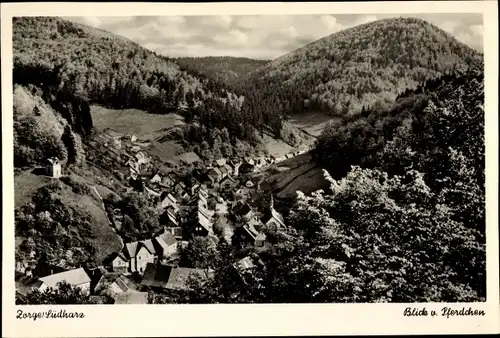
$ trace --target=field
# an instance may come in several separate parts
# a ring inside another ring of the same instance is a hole
[[[322,112],[314,111],[292,116],[289,122],[293,125],[303,130],[309,134],[316,137],[320,135],[322,131],[330,121],[337,121],[341,119],[338,117],[332,116]]]
[[[102,131],[109,128],[119,133],[126,134],[135,134],[140,140],[153,140],[163,135],[173,127],[184,124],[183,118],[179,115],[175,114],[160,115],[156,114],[150,114],[144,111],[135,109],[109,109],[97,106],[91,106],[91,112],[94,126],[97,130]]]
[[[261,188],[266,191],[272,191],[278,199],[291,199],[295,198],[297,189],[307,194],[317,190],[328,188],[328,181],[324,178],[322,168],[312,161],[310,153],[306,153],[282,162],[277,165],[271,166],[268,170],[254,174],[253,178],[258,181],[262,181]]]
[[[277,157],[281,157],[293,151],[295,149],[289,145],[281,140],[277,140],[266,134],[265,134],[263,138],[264,143],[269,153],[269,155]]]
[[[50,183],[53,180],[47,176],[36,175],[31,173],[31,169],[20,173],[14,177],[14,191],[15,209],[20,207],[30,200],[31,197],[42,187]]]

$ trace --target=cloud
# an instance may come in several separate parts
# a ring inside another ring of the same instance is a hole
[[[207,16],[147,16],[125,17],[65,17],[67,19],[124,36],[152,50],[171,56],[215,56],[226,55],[268,59],[272,59],[320,38],[350,27],[374,21],[386,17],[411,15],[325,15],[289,15]],[[433,23],[473,47],[482,50],[482,19],[480,15],[468,14],[423,14],[419,16]]]

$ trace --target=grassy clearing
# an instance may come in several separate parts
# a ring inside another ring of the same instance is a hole
[[[269,155],[279,157],[283,156],[293,151],[295,149],[289,145],[281,140],[277,140],[266,134],[265,134],[263,138],[264,143],[269,153]]]
[[[63,203],[67,205],[75,205],[83,209],[93,216],[96,220],[95,225],[97,226],[92,230],[96,237],[92,241],[97,249],[95,256],[95,261],[99,264],[108,256],[112,253],[120,250],[122,245],[119,237],[109,225],[108,220],[100,202],[91,195],[80,195],[73,193],[69,187],[62,189],[56,193],[56,196],[60,198]]]
[[[30,200],[31,197],[42,187],[50,183],[53,180],[47,176],[41,176],[33,174],[30,169],[26,171],[22,172],[14,177],[14,189],[15,209],[20,207]]]
[[[316,137],[320,135],[322,131],[330,121],[336,121],[342,118],[329,115],[325,113],[316,111],[304,113],[292,116],[289,122],[293,125],[299,128]]]
[[[94,127],[100,131],[110,128],[117,132],[125,134],[135,134],[139,139],[146,140],[153,140],[169,131],[172,128],[179,125],[184,125],[184,119],[180,115],[174,114],[161,115],[148,113],[142,110],[134,109],[109,109],[97,106],[92,106],[91,111]]]
[[[307,194],[320,189],[324,189],[328,188],[329,184],[324,178],[322,168],[317,165],[312,159],[310,154],[306,153],[282,162],[277,165],[272,167],[265,171],[257,174],[254,177],[255,180],[262,181],[261,188],[266,191],[272,191],[278,199],[291,199],[295,198],[297,189]]]

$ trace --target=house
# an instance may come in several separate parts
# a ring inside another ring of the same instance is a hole
[[[118,253],[114,253],[111,258],[111,270],[114,272],[122,273],[122,274],[128,272],[130,263],[128,262],[130,261],[128,257],[123,250],[122,251]]]
[[[204,211],[199,209],[199,210],[194,211],[186,225],[187,233],[189,237],[200,236],[207,236],[213,232],[213,224],[210,219],[211,217],[204,212]]]
[[[129,262],[129,272],[136,272],[143,273],[147,264],[150,263],[155,263],[157,259],[157,254],[155,249],[152,243],[147,243],[139,241],[135,241],[137,242],[127,243],[122,251],[125,257],[127,257]]]
[[[239,172],[240,174],[244,174],[249,173],[254,171],[256,167],[252,159],[251,163],[247,162],[242,163],[239,168]]]
[[[131,289],[131,284],[127,277],[123,276],[118,276],[115,280],[114,282],[109,285],[109,289],[112,293],[116,295],[127,292]]]
[[[130,138],[131,142],[136,142],[137,140],[137,136],[136,135],[132,135]]]
[[[196,178],[192,177],[187,181],[186,188],[186,190],[191,196],[195,194],[198,190],[200,188],[200,184]]]
[[[131,291],[133,290],[118,294],[115,299],[115,304],[130,304],[128,305],[135,304],[135,305],[142,304],[148,304],[148,292],[144,292],[134,291]]]
[[[169,188],[173,187],[176,183],[176,180],[170,175],[168,175],[164,177],[160,184],[161,185],[164,187]]]
[[[161,265],[148,264],[140,285],[155,288],[174,290],[184,290],[188,289],[188,282],[190,277],[206,278],[207,276],[205,271],[201,269],[197,269],[167,265],[159,264]],[[208,271],[209,275],[212,272]]]
[[[136,153],[135,156],[136,159],[138,164],[144,164],[148,162],[149,161],[145,154],[141,151],[140,151]]]
[[[217,203],[215,207],[215,213],[219,214],[220,215],[227,215],[229,212],[228,207],[226,203]]]
[[[228,176],[229,176],[229,172],[227,168],[224,166],[222,166],[218,168],[221,173],[221,180]]]
[[[151,179],[150,182],[154,184],[159,184],[163,181],[162,180],[160,173],[156,173]]]
[[[268,209],[265,213],[261,220],[264,225],[269,229],[273,229],[275,230],[286,227],[283,216],[277,211],[274,209],[274,205],[272,195],[271,197],[271,201]]]
[[[178,242],[175,238],[174,235],[168,232],[164,232],[164,233],[154,238],[153,242],[156,247],[157,253],[161,253],[159,256],[163,258],[168,258],[177,253],[178,251]]]
[[[253,246],[260,247],[264,246],[266,239],[265,234],[259,231],[255,228],[255,223],[249,222],[241,227],[236,228],[233,237],[234,244],[244,247]]]
[[[250,180],[248,180],[245,184],[245,185],[247,188],[251,188],[254,187],[254,183]]]
[[[170,210],[164,210],[166,211],[162,214],[161,214],[159,219],[161,224],[165,227],[172,227],[174,228],[179,226],[179,222],[175,214]]]
[[[234,194],[235,194],[235,198],[246,198],[250,191],[247,187],[243,186],[236,190]]]
[[[180,227],[164,227],[164,232],[172,234],[177,241],[178,239],[178,241],[182,239],[182,228]]]
[[[145,186],[144,188],[146,193],[148,196],[149,197],[156,197],[160,198],[161,197],[161,193],[154,190]]]
[[[62,174],[61,169],[61,165],[58,158],[50,158],[49,160],[48,158],[48,163],[46,169],[47,175],[52,177],[55,178],[60,178]]]
[[[220,159],[219,159],[215,161],[217,166],[221,167],[225,165],[226,163],[226,159],[222,158]]]
[[[41,292],[48,288],[57,288],[60,282],[65,282],[75,287],[79,287],[83,293],[89,293],[90,289],[91,279],[87,273],[83,268],[78,268],[54,274],[40,278],[40,280],[42,283],[38,288]]]
[[[227,164],[223,164],[225,165],[223,166],[225,170],[228,174],[228,176],[232,176],[234,174],[234,170],[233,169],[230,165],[226,163]]]
[[[15,280],[16,292],[23,296],[25,296],[32,292],[36,290],[40,290],[43,284],[43,282],[39,279],[32,276],[24,275],[20,274],[16,274]]]
[[[178,201],[172,194],[165,192],[160,195],[161,205],[161,209],[165,209],[169,206],[171,206],[176,210],[174,213],[174,214],[177,212],[178,208]]]
[[[187,196],[189,196],[188,195],[186,191],[186,186],[183,181],[179,181],[174,184],[173,189],[174,194],[175,194],[180,197],[183,198]]]
[[[232,175],[237,176],[239,175],[239,169],[241,165],[241,163],[235,160],[230,160],[228,164],[232,169]]]
[[[237,181],[233,178],[231,176],[227,176],[222,180],[221,181],[219,184],[220,189],[230,189],[234,187],[237,183]]]
[[[208,171],[207,175],[212,185],[219,182],[222,178],[222,173],[219,168],[212,168]]]
[[[233,213],[238,216],[248,219],[250,219],[253,213],[253,211],[251,207],[246,203],[239,201],[238,201],[233,208]]]
[[[140,151],[141,149],[141,147],[137,145],[133,146],[129,149],[133,152],[136,153]]]

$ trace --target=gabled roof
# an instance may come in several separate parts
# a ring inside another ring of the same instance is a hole
[[[172,233],[166,232],[164,232],[164,233],[156,237],[156,239],[161,240],[166,244],[169,246],[177,244],[177,241]]]
[[[135,241],[136,242],[126,243],[124,249],[125,250],[127,251],[128,257],[132,258],[136,256],[138,250],[139,242]]]
[[[248,256],[236,262],[235,265],[238,269],[243,270],[250,269],[254,267],[255,267],[255,265],[252,260],[251,257]]]
[[[282,215],[273,208],[272,208],[267,212],[265,213],[262,219],[262,222],[265,223],[269,222],[272,218],[273,219],[282,226],[284,227],[285,225],[284,219]]]
[[[243,226],[243,230],[245,230],[251,237],[251,238],[255,240],[259,234],[259,233],[254,227],[254,226],[247,223]]]
[[[212,168],[208,173],[209,177],[212,173],[212,175],[214,174],[220,176],[222,173],[220,169],[218,168]]]
[[[148,302],[148,292],[128,291],[130,292],[125,292],[120,294],[116,296],[115,300],[115,304],[147,304]]]
[[[217,165],[220,166],[224,166],[226,163],[226,159],[223,158],[221,159],[216,160]]]
[[[187,287],[186,283],[190,276],[197,275],[203,278],[205,277],[204,271],[200,269],[196,269],[181,267],[175,267],[167,265],[157,265],[149,263],[146,268],[141,284],[143,285],[168,289],[186,289]]]
[[[48,161],[50,164],[55,165],[59,164],[59,159],[57,158],[49,158]]]
[[[167,227],[166,226],[165,231],[170,233],[175,237],[182,237],[182,227]]]
[[[92,281],[86,272],[83,268],[77,268],[79,269],[74,269],[40,278],[41,281],[46,284],[50,287],[56,287],[59,282],[65,281],[70,284],[74,286],[79,285]]]
[[[157,253],[157,251],[151,239],[148,239],[141,242],[143,246],[144,247],[146,248],[148,252],[154,255],[158,254]]]
[[[123,292],[127,292],[129,289],[128,285],[127,284],[122,278],[120,275],[114,282],[113,284],[116,284],[121,291]]]
[[[230,165],[226,163],[223,167],[229,172],[233,170],[233,169]]]

